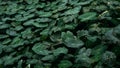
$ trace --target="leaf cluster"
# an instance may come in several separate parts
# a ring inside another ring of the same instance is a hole
[[[0,0],[0,68],[120,68],[120,35],[120,4],[119,0]]]

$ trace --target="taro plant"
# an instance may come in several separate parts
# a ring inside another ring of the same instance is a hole
[[[120,68],[120,15],[120,4],[119,0],[0,0],[0,68]]]

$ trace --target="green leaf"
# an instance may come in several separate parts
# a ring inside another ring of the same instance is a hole
[[[10,46],[3,46],[4,53],[5,52],[11,52],[15,50]]]
[[[8,24],[2,24],[1,26],[0,24],[0,29],[5,29],[10,27],[10,25]]]
[[[0,48],[0,55],[2,52],[2,48]]]
[[[41,60],[46,61],[50,61],[55,59],[56,58],[52,55],[46,55],[46,56],[41,59]]]
[[[71,22],[73,21],[76,16],[74,15],[69,15],[71,16],[67,16],[63,17],[63,21],[66,23]],[[74,23],[72,23],[72,24],[73,24]]]
[[[82,55],[85,56],[90,56],[91,54],[92,49],[91,51],[91,49],[87,49],[85,47],[81,48],[78,52],[78,54],[82,56]]]
[[[23,60],[20,60],[18,63],[17,68],[22,68]]]
[[[27,64],[35,64],[39,61],[36,59],[28,59],[27,62]]]
[[[80,12],[81,6],[77,6],[79,7],[76,7],[72,9],[70,9],[64,12],[63,15],[67,15],[78,14]]]
[[[31,26],[32,25],[39,28],[47,27],[49,25],[46,23],[38,23],[41,22],[47,22],[49,20],[47,19],[38,19],[34,20],[31,20],[27,21],[24,23],[22,24],[26,26]],[[36,21],[38,22],[35,22]]]
[[[36,54],[43,55],[47,55],[51,52],[47,50],[46,51],[46,46],[45,45],[41,43],[39,43],[35,44],[32,48],[32,49]]]
[[[66,24],[64,28],[67,29],[71,29],[69,30],[76,29],[74,28],[78,25],[73,23],[71,24]]]
[[[17,31],[19,31],[23,29],[25,27],[21,26],[16,26],[15,29]]]
[[[63,60],[58,64],[58,68],[68,68],[72,66],[72,62],[67,60]]]
[[[0,35],[0,39],[4,39],[10,37],[7,35]]]
[[[48,26],[48,24],[42,24],[36,23],[32,23],[33,26],[34,24],[34,26],[39,28],[43,28]]]
[[[10,35],[11,36],[16,36],[17,34],[17,32],[13,30],[8,29],[7,31],[6,29],[6,34]]]
[[[77,31],[77,34],[78,38],[86,36],[89,36],[89,32],[86,30],[81,30]]]
[[[54,50],[53,51],[53,55],[57,56],[61,54],[67,54],[68,53],[68,49],[64,47],[59,47],[61,48],[58,48]]]
[[[98,37],[96,36],[88,36],[87,39],[92,42],[95,42],[96,41]]]
[[[4,22],[0,22],[0,26],[2,24],[6,24]]]
[[[33,35],[31,29],[32,28],[27,28],[27,29],[22,32],[21,31],[22,37],[23,38],[29,39],[33,37]]]
[[[64,43],[67,47],[76,48],[78,48],[84,45],[84,44],[81,40],[71,39],[70,38],[66,40],[65,39]]]
[[[67,47],[74,48],[78,48],[84,45],[84,43],[80,40],[75,37],[77,36],[74,36],[71,32],[67,31],[69,32],[65,33],[63,31],[62,36],[63,42]]]
[[[39,4],[39,0],[33,0],[33,3],[37,4],[38,2]]]
[[[3,51],[3,47],[0,43],[0,55]],[[1,65],[1,61],[0,63]]]
[[[7,44],[11,42],[12,41],[9,37],[8,39],[6,39],[1,43],[3,44]]]
[[[40,35],[48,36],[49,32],[49,31],[48,27],[47,29],[44,29],[41,33],[40,31]]]
[[[34,68],[43,68],[45,67],[41,64],[38,64],[34,65]]]
[[[117,26],[112,29],[108,30],[105,34],[105,39],[109,41],[109,43],[119,44],[120,42],[120,25]]]
[[[77,5],[85,5],[89,4],[94,0],[86,0],[82,2],[77,3],[79,4]]]
[[[40,24],[42,23],[51,22],[51,19],[47,18],[38,18],[34,21],[41,23]]]
[[[100,61],[98,60],[101,60],[101,57],[103,53],[104,53],[107,48],[105,45],[98,45],[92,49],[92,54],[95,55],[91,58],[95,61],[94,62]]]
[[[61,36],[63,39],[64,41],[66,38],[70,38],[74,39],[74,36],[72,32],[68,31],[65,33],[66,32],[62,32]]]
[[[35,23],[34,20],[31,20],[24,22],[23,25],[26,26],[32,25],[32,23]]]
[[[28,4],[32,4],[33,2],[33,0],[25,0]]]
[[[3,59],[0,59],[0,67],[2,68],[3,62],[4,62]]]
[[[82,22],[90,20],[94,20],[96,17],[97,13],[95,12],[88,12],[86,13],[85,13],[79,16],[79,20],[80,18]]]
[[[76,6],[79,2],[79,0],[69,0],[69,4]]]
[[[68,3],[68,0],[62,0],[63,3]]]
[[[35,13],[39,14],[39,17],[48,17],[52,16],[52,12],[47,12],[39,11]]]
[[[5,56],[3,60],[4,60],[4,65],[10,65],[14,64],[15,60],[12,56]]]
[[[61,35],[58,31],[58,33],[54,33],[54,34],[50,36],[51,41],[56,42],[61,40]]]
[[[25,15],[25,19],[26,18],[28,19],[34,17],[36,15],[32,14],[28,14],[30,15]]]
[[[91,49],[81,48],[83,49],[79,49],[81,50],[79,51],[77,56],[75,57],[77,57],[75,61],[77,63],[81,66],[87,67],[91,67],[90,66],[93,62],[93,60],[89,57],[91,54]]]
[[[11,43],[10,42],[10,46],[12,46],[14,48],[24,45],[24,42],[26,42],[22,39],[18,37],[15,37]]]

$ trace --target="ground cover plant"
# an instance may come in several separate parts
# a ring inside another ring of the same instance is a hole
[[[0,0],[0,68],[120,68],[120,14],[120,0]]]

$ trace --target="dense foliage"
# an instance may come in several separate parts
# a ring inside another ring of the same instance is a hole
[[[0,68],[120,68],[120,23],[120,4],[119,0],[0,0]]]

